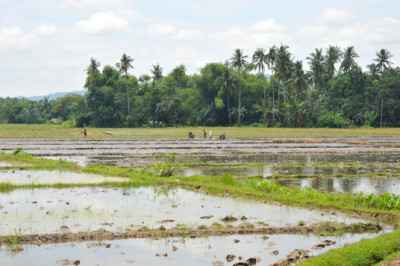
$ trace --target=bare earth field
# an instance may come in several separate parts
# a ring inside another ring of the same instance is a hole
[[[233,139],[220,140],[216,139],[113,139],[106,139],[102,140],[86,139],[0,139],[0,151],[11,151],[17,147],[21,147],[30,154],[36,156],[135,156],[146,155],[167,154],[174,153],[178,155],[187,155],[191,154],[204,155],[263,154],[302,154],[325,153],[335,154],[346,153],[396,153],[400,152],[400,146],[395,145],[400,143],[400,137],[355,137],[351,138],[311,138],[263,138],[251,140]]]

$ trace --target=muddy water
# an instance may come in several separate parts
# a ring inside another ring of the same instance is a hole
[[[232,198],[210,196],[204,194],[178,189],[169,190],[152,188],[122,189],[91,188],[49,189],[19,190],[0,194],[0,205],[4,208],[0,208],[0,233],[4,235],[12,234],[16,231],[23,233],[50,233],[59,232],[60,227],[65,225],[69,228],[62,229],[73,232],[87,232],[103,228],[109,231],[118,231],[133,230],[138,227],[145,226],[156,229],[162,225],[167,228],[171,228],[179,224],[183,224],[187,227],[193,229],[202,224],[208,226],[215,222],[224,223],[219,219],[227,215],[232,215],[236,217],[247,216],[247,221],[256,225],[261,222],[274,226],[297,225],[301,219],[307,224],[315,223],[321,221],[342,221],[348,223],[360,221],[349,217],[332,215],[328,212],[323,212],[285,206],[278,206]],[[242,223],[241,219],[230,224],[237,225]],[[204,216],[213,216],[208,219],[200,219]]]
[[[246,235],[185,239],[183,244],[182,239],[172,238],[155,240],[147,239],[136,239],[103,241],[107,244],[111,244],[111,248],[101,247],[88,247],[89,242],[84,242],[35,246],[22,246],[25,250],[16,254],[11,254],[5,246],[1,247],[0,260],[5,265],[29,265],[34,261],[36,265],[56,265],[57,260],[70,259],[80,259],[80,265],[128,265],[132,263],[136,265],[209,265],[218,260],[228,265],[239,262],[238,257],[241,256],[245,260],[251,257],[260,257],[261,262],[256,265],[268,265],[280,259],[284,259],[293,249],[306,249],[311,250],[311,256],[319,255],[331,249],[342,247],[346,243],[353,243],[365,238],[372,238],[378,234],[366,234],[358,235],[346,234],[339,237],[326,237],[295,235],[272,235],[265,241],[261,235]],[[334,240],[336,244],[320,250],[312,250],[312,246],[325,240],[325,239]],[[232,262],[228,263],[226,257],[229,253],[237,256]],[[278,255],[268,254],[275,250],[279,251]],[[168,256],[155,256],[160,253],[166,253]],[[235,238],[241,242],[235,243]],[[177,248],[174,252],[173,245]]]
[[[123,182],[128,180],[123,178],[107,177],[100,175],[81,173],[68,172],[56,171],[32,170],[0,170],[0,183],[23,184],[44,184],[67,183],[72,183],[77,184],[81,183],[90,184],[106,182],[119,181]]]
[[[341,179],[333,178],[331,179],[313,179],[291,180],[275,180],[276,183],[287,186],[295,186],[301,188],[310,187],[319,190],[324,190],[325,192],[344,193],[360,193],[361,191],[368,194],[374,193],[379,194],[386,192],[392,193],[400,195],[400,179],[398,178],[377,179],[365,178],[361,178]]]

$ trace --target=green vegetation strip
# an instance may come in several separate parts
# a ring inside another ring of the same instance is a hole
[[[384,243],[382,235],[372,239],[366,239],[339,249],[332,250],[316,257],[313,257],[302,262],[299,265],[303,266],[310,265],[372,265],[383,260],[383,254]],[[400,250],[400,230],[397,230],[392,233],[385,235],[385,248],[386,254],[397,254]],[[388,257],[392,259],[392,256]]]
[[[400,128],[360,128],[344,129],[322,128],[273,128],[261,127],[257,128],[249,127],[189,127],[170,128],[88,128],[88,133],[87,140],[94,139],[142,139],[173,138],[187,138],[189,130],[197,136],[202,136],[202,129],[212,130],[214,136],[218,136],[224,132],[228,138],[253,139],[258,138],[275,137],[279,138],[296,137],[312,138],[313,137],[331,137],[335,138],[344,137],[370,137],[374,136],[391,137],[400,137]],[[68,128],[57,125],[32,125],[10,124],[0,124],[0,138],[9,139],[83,139],[83,128]]]

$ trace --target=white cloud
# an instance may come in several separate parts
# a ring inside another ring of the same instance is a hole
[[[46,24],[44,23],[39,25],[35,28],[35,32],[41,35],[50,35],[56,33],[58,31],[58,27],[54,24]]]
[[[251,30],[259,32],[281,32],[286,30],[286,27],[282,25],[276,23],[275,19],[271,18],[265,20],[253,23],[250,28],[251,28]]]
[[[198,30],[180,30],[176,36],[175,35],[175,39],[180,40],[201,40],[205,38],[206,37],[206,33],[202,31]]]
[[[175,30],[173,26],[169,24],[150,24],[147,31],[149,35],[165,35],[172,34]]]
[[[99,12],[91,16],[89,20],[79,21],[74,25],[74,30],[81,33],[88,34],[104,34],[123,31],[130,31],[130,26],[127,20],[116,16],[112,13],[108,12],[108,13]]]
[[[24,32],[24,31],[17,27],[11,27],[9,28],[4,28],[0,30],[0,48],[11,49],[23,49],[23,50],[32,48],[36,45],[36,41],[34,36],[33,34]]]
[[[328,32],[329,28],[325,26],[319,25],[317,26],[303,26],[300,30],[300,36],[303,37],[313,37],[322,35]]]
[[[73,7],[111,7],[120,6],[122,5],[121,1],[117,0],[71,0],[65,0],[63,3],[64,6]]]
[[[329,7],[322,10],[322,14],[315,19],[316,23],[328,24],[332,25],[339,24],[343,24],[349,22],[354,16],[353,14],[342,9],[336,9],[332,7]]]

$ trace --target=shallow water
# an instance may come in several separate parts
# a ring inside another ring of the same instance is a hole
[[[373,163],[395,163],[400,162],[400,153],[371,154],[343,153],[345,154],[260,154],[245,154],[215,155],[176,155],[174,162],[179,163],[208,163],[223,164],[246,163],[284,164],[296,163],[331,162],[350,162]],[[101,157],[79,156],[49,156],[44,158],[57,159],[62,158],[71,161],[73,161],[83,166],[101,163],[101,164],[127,166],[138,166],[152,164],[154,163],[154,156],[113,156]],[[158,157],[158,161],[164,161],[163,157]]]
[[[15,231],[23,233],[55,233],[61,226],[66,225],[71,232],[82,232],[92,231],[103,228],[109,231],[120,231],[131,230],[144,225],[150,228],[157,228],[163,225],[168,229],[182,223],[191,229],[203,224],[208,226],[215,222],[223,223],[218,219],[230,214],[236,217],[246,216],[249,222],[257,226],[257,222],[263,222],[273,226],[297,225],[300,220],[308,224],[315,223],[320,221],[359,222],[360,220],[343,216],[333,215],[329,212],[316,211],[286,206],[278,206],[240,199],[214,196],[198,193],[177,188],[170,190],[150,187],[129,189],[107,189],[91,187],[87,188],[15,190],[8,193],[0,193],[0,205],[4,207],[0,209],[0,235],[15,234]],[[200,217],[213,215],[212,219],[200,219]],[[239,220],[229,224],[236,225],[243,223]],[[175,220],[172,222],[162,223],[162,220]]]
[[[234,176],[245,176],[249,177],[254,176],[269,177],[275,175],[311,175],[309,176],[318,175],[336,175],[340,174],[345,175],[357,175],[388,171],[392,171],[392,168],[386,168],[376,167],[362,168],[358,169],[351,167],[318,167],[314,166],[294,167],[268,166],[261,166],[239,167],[230,167],[223,166],[216,168],[217,167],[209,168],[194,168],[188,167],[181,171],[184,176],[202,175],[207,176],[220,176],[226,173],[230,173]]]
[[[59,244],[51,244],[38,246],[32,245],[23,245],[24,251],[17,254],[10,254],[4,245],[1,249],[0,260],[5,265],[30,265],[34,261],[36,265],[56,265],[56,260],[69,259],[79,259],[82,265],[126,265],[128,260],[134,260],[133,265],[211,265],[215,261],[220,261],[227,265],[239,262],[237,256],[242,256],[244,260],[258,256],[262,261],[256,265],[267,265],[284,258],[292,251],[296,249],[306,249],[311,250],[310,255],[315,256],[323,253],[331,249],[342,247],[345,243],[353,243],[365,238],[372,238],[378,234],[368,234],[356,235],[348,234],[338,237],[326,237],[298,235],[284,235],[271,235],[268,240],[264,240],[262,235],[238,235],[219,237],[197,238],[186,238],[184,243],[176,242],[177,238],[172,238],[156,240],[144,239],[132,239],[104,241],[104,243],[111,244],[111,248],[99,247],[87,247],[88,242],[76,242],[72,247],[71,243]],[[326,240],[324,239],[335,240],[336,244],[320,250],[312,250],[311,246]],[[226,260],[227,254],[233,254],[237,257],[229,264]],[[167,257],[157,257],[156,253],[167,253]],[[279,255],[269,255],[274,250],[279,250]],[[171,250],[173,246],[178,247],[176,251]],[[234,239],[241,241],[234,244]],[[271,241],[277,245],[270,246]]]
[[[276,180],[272,182],[287,186],[295,186],[301,188],[310,187],[319,190],[323,190],[328,193],[332,192],[337,193],[351,193],[351,194],[363,192],[367,194],[375,193],[376,194],[380,194],[386,192],[395,194],[400,195],[400,178],[371,179],[373,178],[347,178],[343,179],[333,178],[327,179],[316,179]]]
[[[128,180],[123,178],[107,177],[100,175],[91,174],[85,173],[81,173],[58,171],[34,170],[0,170],[0,183],[23,184],[44,184],[67,183],[72,183],[76,184],[83,183],[88,183],[90,184],[106,182],[119,181],[123,182]]]

